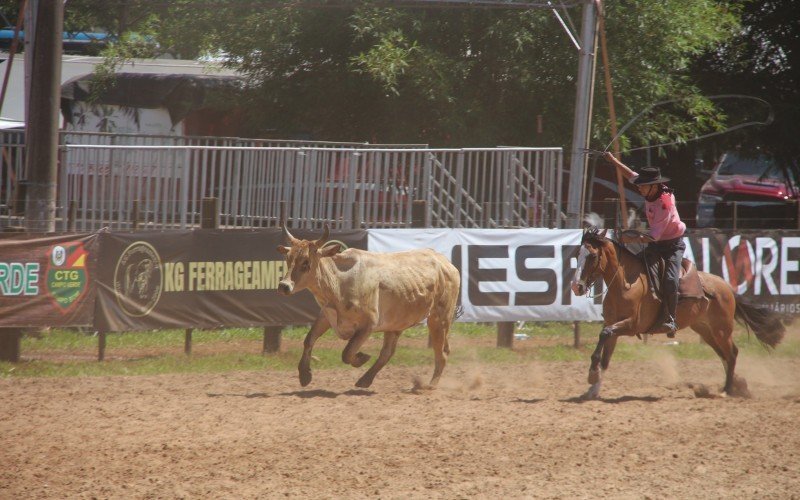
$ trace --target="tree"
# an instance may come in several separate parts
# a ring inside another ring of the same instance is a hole
[[[709,93],[736,93],[755,96],[766,100],[771,104],[775,117],[774,122],[767,127],[749,128],[718,140],[726,146],[764,147],[783,157],[799,157],[800,145],[796,138],[800,135],[800,23],[800,3],[792,0],[746,1],[736,0],[728,2],[731,8],[741,10],[741,28],[736,35],[720,46],[698,58],[692,67],[692,73],[702,89]]]
[[[566,145],[570,143],[577,64],[576,51],[549,10],[515,10],[472,8],[412,8],[396,2],[301,0],[285,1],[191,0],[69,0],[66,15],[76,25],[100,24],[119,31],[120,41],[106,49],[110,62],[132,56],[124,47],[142,37],[181,57],[209,56],[243,72],[250,90],[242,96],[254,135],[276,128],[280,134],[305,133],[320,139],[389,142],[422,142],[437,145]],[[608,3],[607,25],[618,114],[623,122],[651,103],[667,98],[686,97],[680,105],[645,118],[628,132],[626,144],[647,144],[667,138],[680,140],[720,126],[723,115],[701,95],[688,70],[691,59],[729,38],[736,26],[736,15],[712,0],[619,0]],[[598,77],[593,136],[596,145],[605,145],[611,138],[602,94],[603,83]],[[541,116],[544,131],[537,133],[537,116]],[[139,32],[139,38],[124,35]]]

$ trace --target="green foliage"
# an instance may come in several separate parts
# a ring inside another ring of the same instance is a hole
[[[571,132],[578,54],[548,8],[527,11],[473,8],[405,8],[365,1],[337,2],[334,7],[323,2],[272,1],[256,9],[251,1],[221,0],[197,3],[186,0],[150,5],[143,1],[125,1],[125,22],[93,0],[69,2],[68,11],[79,5],[86,16],[73,15],[74,22],[92,21],[151,35],[161,49],[188,58],[203,56],[223,59],[228,66],[239,69],[249,80],[249,92],[242,96],[253,134],[263,135],[267,129],[284,136],[300,133],[323,139],[392,142],[422,142],[437,145],[567,145]],[[737,27],[737,13],[712,0],[649,0],[636,2],[608,1],[607,28],[618,115],[621,124],[656,101],[683,98],[678,104],[652,113],[630,130],[625,142],[634,145],[683,140],[722,127],[726,116],[701,96],[688,68],[692,60],[730,37]],[[610,141],[602,79],[598,77],[593,136],[598,145]],[[109,58],[127,57],[119,44],[109,51]],[[542,115],[543,132],[536,131],[537,115]],[[572,8],[569,15],[579,23],[580,11]]]

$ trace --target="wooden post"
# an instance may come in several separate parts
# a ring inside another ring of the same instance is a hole
[[[263,354],[280,352],[281,342],[281,337],[283,326],[264,326],[262,355]]]
[[[280,217],[281,217],[278,221],[278,228],[282,224],[286,224],[286,227],[289,227],[289,221],[285,219],[288,215],[289,206],[289,202],[283,199],[280,204],[281,208],[281,212]]]
[[[131,218],[132,230],[135,231],[139,229],[140,221],[140,216],[139,201],[135,199],[132,203],[132,209]]]
[[[577,350],[580,346],[580,325],[579,321],[574,321],[573,324],[573,328],[574,338],[573,347]]]
[[[426,200],[412,200],[411,219],[411,228],[425,228],[427,219],[427,211],[428,209]]]
[[[106,345],[106,332],[98,332],[98,361],[104,361],[105,357]]]
[[[77,203],[75,200],[71,200],[68,206],[68,210],[67,231],[72,233],[76,232],[77,220]]]
[[[14,328],[0,328],[0,361],[12,362],[16,363],[20,361],[21,345],[21,341],[22,333],[20,329]]]
[[[352,212],[352,229],[361,229],[361,223],[360,202],[354,202]]]
[[[185,331],[184,353],[187,355],[191,355],[192,349],[192,337],[193,329],[188,327]]]
[[[497,347],[502,347],[513,348],[514,332],[515,322],[497,322]]]
[[[218,229],[220,224],[220,216],[218,208],[218,199],[214,197],[209,198],[203,198],[201,212],[201,229]]]
[[[487,202],[482,203],[483,213],[483,228],[491,228],[491,205]]]

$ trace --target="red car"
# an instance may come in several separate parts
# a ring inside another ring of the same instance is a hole
[[[796,179],[797,165],[780,162],[769,156],[762,154],[746,156],[736,152],[727,152],[721,156],[710,177],[701,188],[697,211],[697,227],[740,228],[750,227],[769,228],[797,228],[797,214],[798,186]]]

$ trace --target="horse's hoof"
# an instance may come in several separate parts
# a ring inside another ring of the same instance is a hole
[[[356,367],[356,368],[360,367],[369,360],[371,356],[367,354],[360,352],[359,351],[356,355],[354,360],[351,366]]]
[[[311,382],[312,378],[312,372],[309,370],[306,371],[302,370],[299,373],[299,380],[302,387],[306,387]]]
[[[599,393],[600,393],[599,389],[594,386],[591,386],[585,393],[581,395],[580,399],[583,400],[594,400],[599,399]]]
[[[355,386],[361,388],[366,388],[370,387],[373,381],[371,378],[362,377],[356,382]]]
[[[589,372],[588,379],[588,383],[592,385],[597,384],[600,380],[600,370],[590,370]]]
[[[725,390],[725,392],[732,397],[738,397],[748,399],[752,398],[752,395],[749,390],[746,381],[742,378],[736,377],[733,383],[731,388]]]

